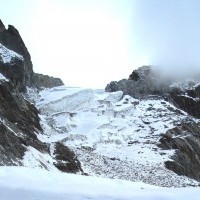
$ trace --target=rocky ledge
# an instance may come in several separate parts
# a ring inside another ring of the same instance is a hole
[[[200,127],[198,123],[193,122],[191,123],[183,123],[178,126],[174,128],[169,130],[161,137],[159,147],[166,150],[167,149],[173,149],[175,150],[175,154],[170,158],[173,160],[167,161],[165,163],[166,167],[179,175],[184,175],[194,179],[198,181],[200,181],[200,134]]]

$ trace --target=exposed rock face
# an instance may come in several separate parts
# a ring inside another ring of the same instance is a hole
[[[0,134],[0,165],[19,165],[26,150],[26,146],[31,146],[41,151],[48,151],[48,147],[37,139],[37,133],[42,130],[39,121],[38,112],[35,106],[26,101],[20,93],[16,93],[11,83],[7,81],[0,80],[0,127],[1,125]]]
[[[115,81],[112,82],[106,86],[105,90],[109,92],[122,91],[123,91],[125,95],[129,95],[135,98],[142,98],[146,97],[150,95],[164,95],[167,91],[168,93],[169,85],[169,81],[161,81],[158,73],[149,66],[144,66],[140,68],[137,68],[139,69],[133,71],[128,80],[126,79],[121,80],[117,82]]]
[[[198,89],[190,90],[187,92],[181,91],[180,89],[176,88],[177,89],[173,89],[170,93],[170,101],[175,105],[181,109],[185,111],[189,114],[197,118],[200,118],[200,100],[198,94]]]
[[[169,130],[164,134],[160,140],[160,144],[159,146],[164,149],[175,149],[175,153],[172,157],[172,161],[166,161],[165,164],[167,168],[173,171],[179,175],[184,175],[200,181],[200,129],[199,125],[195,123],[186,123]]]
[[[0,130],[1,128],[0,137],[0,166],[8,165],[6,166],[20,165],[22,164],[21,161],[22,160],[25,153],[26,149],[22,144],[20,139],[17,136],[16,138],[16,134],[12,131],[1,121],[0,124]],[[17,129],[18,128],[14,129],[17,130]]]
[[[1,20],[0,25],[0,43],[2,44],[9,49],[14,51],[19,54],[23,56],[24,60],[23,66],[24,68],[24,77],[23,81],[24,85],[31,86],[35,85],[34,84],[34,76],[33,67],[30,54],[29,53],[18,31],[14,26],[10,25],[9,24],[8,29],[6,29]]]
[[[41,74],[35,73],[34,77],[36,86],[39,88],[43,88],[42,87],[46,88],[50,88],[58,86],[64,85],[64,84],[61,79],[52,77],[50,76]]]
[[[5,27],[2,21],[0,19],[0,32],[3,32],[5,29]]]
[[[54,150],[55,157],[57,161],[58,162],[53,164],[60,170],[64,172],[72,173],[83,172],[81,165],[76,156],[69,148],[65,146],[62,143],[58,142],[55,145],[55,152]]]
[[[10,62],[6,62],[1,58],[1,54],[0,56],[0,72],[7,78],[11,81],[16,91],[17,90],[21,92],[27,91],[26,90],[26,86],[24,83],[25,75],[24,64],[24,60],[18,57],[11,57],[11,61]],[[2,48],[4,51],[5,49],[0,43],[0,52]],[[9,50],[8,53],[10,52]]]

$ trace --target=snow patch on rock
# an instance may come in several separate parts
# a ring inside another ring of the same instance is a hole
[[[21,60],[25,60],[22,58],[24,57],[19,54],[11,50],[10,50],[1,44],[0,45],[0,61],[2,58],[3,63],[9,63],[13,60],[12,59],[16,58]]]

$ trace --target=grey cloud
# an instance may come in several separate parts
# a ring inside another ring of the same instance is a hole
[[[133,12],[133,28],[134,26],[133,34],[135,49],[140,54],[147,55],[152,59],[150,64],[160,66],[169,69],[186,71],[192,68],[200,68],[200,1],[198,0],[136,0],[136,6]]]

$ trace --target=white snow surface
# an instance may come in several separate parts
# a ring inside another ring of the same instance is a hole
[[[0,80],[8,81],[8,79],[6,79],[6,77],[2,74],[0,72]]]
[[[11,62],[13,58],[17,58],[21,60],[25,60],[22,58],[24,57],[19,54],[11,50],[10,50],[0,43],[0,60],[1,58],[4,64],[9,63]]]
[[[134,182],[119,180],[115,180],[93,177],[83,176],[58,172],[50,172],[42,170],[19,167],[0,167],[0,200],[89,200],[137,200],[178,200],[176,199],[186,200],[190,199],[195,200],[199,200],[200,192],[200,188],[162,188],[149,185],[139,182]]]
[[[33,97],[36,104],[41,113],[41,124],[45,132],[37,137],[42,141],[50,144],[51,150],[51,155],[53,156],[55,142],[61,142],[74,151],[81,163],[84,172],[90,175],[95,176],[136,181],[142,181],[149,184],[167,187],[178,187],[192,185],[199,185],[196,181],[183,176],[179,176],[165,168],[164,163],[166,160],[170,160],[170,156],[175,152],[172,150],[162,150],[157,147],[160,138],[167,130],[172,128],[181,121],[189,117],[186,113],[182,112],[166,101],[159,99],[138,100],[126,95],[121,92],[107,93],[102,90],[95,90],[79,88],[69,88],[65,86],[61,86],[52,89],[44,90],[37,94],[29,89],[29,98]],[[24,158],[24,165],[30,167],[38,167],[42,168],[44,164],[48,170],[52,170],[51,164],[54,161],[46,155],[39,155],[40,153],[30,148]]]

